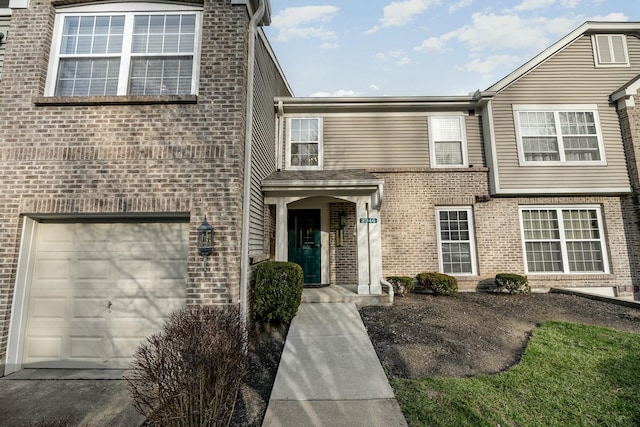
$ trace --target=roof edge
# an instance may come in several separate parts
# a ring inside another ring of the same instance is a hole
[[[627,32],[640,34],[640,22],[620,22],[598,21],[586,21],[581,25],[527,62],[482,92],[499,92],[546,60],[581,36],[590,33],[597,31],[616,32]]]

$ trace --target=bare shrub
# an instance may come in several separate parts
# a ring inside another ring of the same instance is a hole
[[[163,331],[150,337],[137,349],[130,373],[126,377],[135,408],[154,426],[229,426],[238,391],[247,369],[246,357],[243,348],[243,330],[237,308],[204,306],[178,310],[166,321]]]

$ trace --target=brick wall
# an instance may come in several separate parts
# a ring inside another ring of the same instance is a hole
[[[640,151],[640,107],[637,106],[625,108],[619,111],[619,115],[623,139],[632,189],[632,195],[624,199],[624,211],[628,235],[632,237],[629,239],[632,256],[633,289],[636,299],[640,299],[640,175],[639,171]],[[636,103],[640,102],[640,96],[636,96]]]
[[[624,201],[619,197],[548,197],[494,198],[486,202],[476,202],[476,196],[487,195],[488,187],[486,169],[453,172],[426,171],[420,172],[376,172],[377,176],[385,180],[385,195],[381,211],[382,233],[383,276],[404,275],[412,276],[425,271],[438,271],[438,255],[435,208],[439,206],[469,206],[473,207],[478,267],[478,275],[470,277],[459,276],[460,289],[474,289],[490,286],[497,273],[515,273],[524,274],[524,259],[520,229],[518,207],[522,205],[555,205],[588,204],[601,206],[607,242],[610,274],[582,275],[528,275],[531,285],[541,289],[552,287],[605,286],[616,286],[619,291],[630,294],[631,268],[627,243],[629,236],[622,213]]]
[[[346,202],[342,203],[330,203],[330,229],[332,233],[331,246],[331,255],[330,259],[331,265],[331,284],[346,286],[358,284],[358,271],[356,223],[357,219],[355,205],[356,204]],[[339,220],[342,213],[346,222],[342,234],[342,240],[341,245],[337,246],[338,240]]]
[[[0,230],[0,361],[4,358],[21,232],[21,216],[27,214],[144,214],[148,216],[174,212],[189,214],[191,224],[187,287],[187,304],[229,303],[238,301],[240,267],[241,216],[243,180],[247,13],[246,8],[219,1],[204,1],[203,27],[199,89],[198,97],[152,98],[153,104],[130,105],[122,102],[123,98],[85,98],[83,104],[64,103],[52,104],[43,98],[55,11],[49,0],[31,0],[29,9],[14,11],[11,27],[11,42],[7,44],[0,94],[0,131],[4,138],[0,151],[0,216],[3,226]],[[196,228],[205,216],[215,228],[215,245],[206,276],[202,273],[202,261],[196,250]],[[106,100],[113,105],[98,105]]]

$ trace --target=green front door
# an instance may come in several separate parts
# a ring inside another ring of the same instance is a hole
[[[321,235],[320,210],[314,209],[300,209],[298,210],[289,210],[288,215],[288,260],[301,266],[303,270],[305,284],[321,284]]]

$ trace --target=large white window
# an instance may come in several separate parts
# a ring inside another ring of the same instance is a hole
[[[513,105],[519,146],[521,164],[551,164],[574,163],[604,164],[604,154],[597,107],[592,105],[584,106],[558,106]]]
[[[288,120],[287,145],[287,167],[290,169],[322,169],[322,119],[315,117],[300,117],[298,118],[291,118]]]
[[[171,5],[131,3],[109,4],[77,7],[59,11],[56,20],[46,93],[50,96],[103,96],[126,95],[176,95],[195,94],[197,90],[197,78],[200,24],[200,12],[192,7]]]
[[[607,273],[608,269],[600,208],[589,206],[557,207],[543,206],[539,207],[521,207],[520,212],[527,273]]]
[[[474,230],[472,209],[469,207],[440,207],[436,209],[439,252],[439,260],[441,272],[454,275],[476,275],[476,264]]]
[[[464,167],[468,166],[467,155],[465,127],[464,117],[460,116],[430,116],[429,121],[430,153],[432,167]]]
[[[626,40],[626,36],[622,34],[601,34],[592,36],[592,40],[595,62],[596,67],[627,67],[630,65],[628,55]]]

